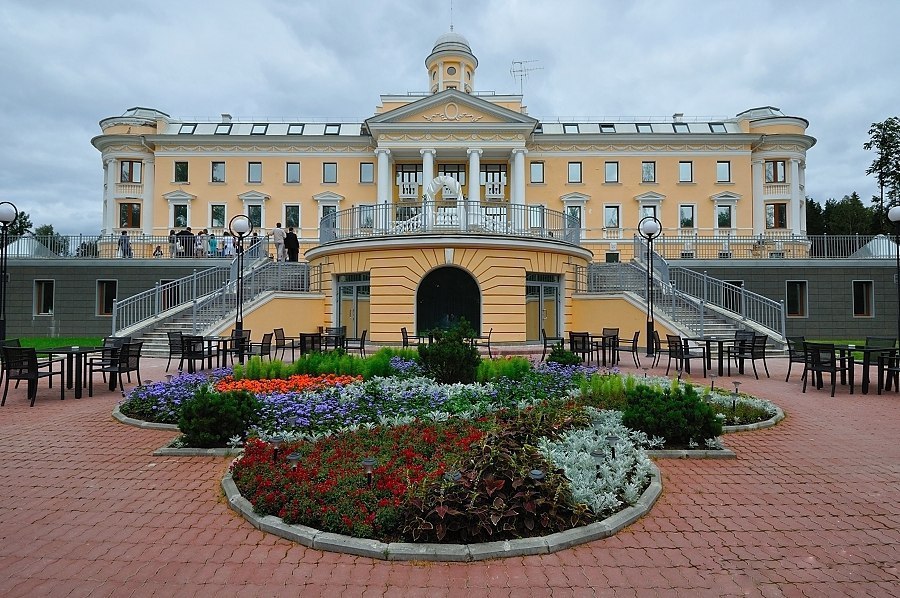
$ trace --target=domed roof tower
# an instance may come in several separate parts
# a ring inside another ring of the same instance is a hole
[[[468,42],[463,36],[456,33],[451,31],[442,35],[437,39],[430,55],[426,58],[425,62],[429,75],[431,93],[437,93],[446,89],[457,89],[466,93],[471,93],[474,87],[475,70],[479,62],[472,52]]]

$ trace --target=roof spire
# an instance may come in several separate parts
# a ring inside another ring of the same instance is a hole
[[[454,29],[453,22],[453,2],[454,1],[450,0],[450,30],[452,33]]]

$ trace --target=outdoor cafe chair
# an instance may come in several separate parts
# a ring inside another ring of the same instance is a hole
[[[401,327],[402,347],[404,348],[408,348],[410,344],[410,337],[407,328],[405,327]]]
[[[666,374],[668,376],[672,361],[675,361],[678,373],[688,370],[690,359],[698,359],[702,362],[703,376],[705,378],[707,373],[706,366],[706,351],[705,347],[690,347],[687,342],[678,335],[671,335],[667,334],[667,346],[668,360]]]
[[[546,357],[548,350],[552,351],[553,347],[563,345],[565,339],[561,336],[548,336],[545,328],[541,328],[541,333],[543,348],[541,359],[542,362]]]
[[[182,339],[183,333],[180,331],[167,331],[168,341],[168,358],[165,372],[168,372],[173,357],[179,357],[180,359],[182,348]]]
[[[806,342],[804,346],[805,362],[804,367],[802,392],[805,393],[808,381],[812,375],[816,389],[823,387],[823,373],[830,373],[831,389],[831,396],[834,397],[836,386],[836,373],[843,373],[847,376],[850,388],[850,394],[854,393],[854,367],[852,353],[846,362],[837,358],[837,353],[834,343],[820,343]]]
[[[2,358],[5,382],[2,400],[0,406],[5,405],[10,381],[27,381],[27,397],[30,401],[30,406],[34,406],[36,398],[38,381],[42,378],[47,378],[51,389],[53,376],[60,376],[60,399],[64,400],[65,384],[63,376],[63,358],[38,360],[35,348],[31,347],[1,346],[0,351]],[[61,365],[58,370],[53,366],[57,363]]]
[[[754,334],[749,342],[736,342],[735,347],[728,347],[728,375],[731,376],[731,360],[733,356],[736,365],[740,364],[743,365],[744,360],[750,359],[756,379],[759,379],[755,363],[757,360],[762,359],[767,378],[770,377],[767,366],[766,357],[766,347],[768,340],[768,335]]]
[[[604,354],[608,349],[612,366],[615,364],[618,356],[619,334],[619,328],[607,327],[603,327],[601,333],[603,339],[601,343],[597,348],[598,352],[604,350]]]
[[[788,368],[785,382],[789,381],[792,364],[796,363],[805,364],[805,356],[804,349],[805,337],[802,336],[786,337],[788,353]]]
[[[131,372],[135,372],[138,384],[141,385],[140,366],[140,360],[143,341],[123,343],[115,352],[115,357],[110,361],[102,360],[91,360],[88,375],[88,396],[93,396],[93,373],[102,372],[104,376],[109,373],[109,389],[114,391],[116,383],[123,389],[123,375],[127,376],[128,381],[131,382]]]
[[[346,351],[358,351],[361,357],[366,357],[366,347],[365,349],[366,342],[367,330],[363,330],[359,338],[351,338],[345,339],[345,343],[344,347]]]
[[[271,360],[272,346],[272,340],[275,333],[264,333],[261,342],[257,343],[250,342],[245,353],[246,357],[255,356],[259,356],[261,359],[265,357]]]
[[[250,347],[251,330],[247,329],[238,330],[233,328],[230,336],[227,341],[221,349],[225,357],[230,357],[232,364],[234,361],[234,355],[247,355],[249,351]]]
[[[640,362],[638,354],[638,347],[640,331],[635,331],[631,339],[620,339],[616,344],[615,349],[615,360],[617,364],[620,359],[620,355],[622,351],[630,352],[636,367],[640,367]]]
[[[580,356],[582,361],[589,362],[593,359],[593,344],[591,340],[589,332],[569,332],[569,343],[570,351]]]
[[[179,372],[183,370],[184,363],[187,362],[188,367],[187,371],[192,374],[198,369],[203,369],[203,362],[208,356],[206,349],[206,341],[202,336],[182,334],[182,346],[178,368]],[[194,365],[198,360],[201,366],[198,368]]]
[[[292,362],[295,358],[295,350],[301,348],[296,337],[286,337],[283,328],[274,328],[275,347],[275,357],[278,358],[278,352],[281,351],[281,359],[284,360],[287,349],[290,349],[292,353]]]

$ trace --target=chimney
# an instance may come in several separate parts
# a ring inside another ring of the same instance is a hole
[[[231,114],[226,113],[222,113],[221,115],[222,119],[222,123],[231,123],[232,119],[232,118]]]

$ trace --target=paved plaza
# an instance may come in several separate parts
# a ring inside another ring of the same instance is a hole
[[[467,596],[685,596],[899,596],[900,587],[900,394],[853,394],[840,385],[833,399],[829,389],[801,391],[798,367],[785,384],[786,359],[770,359],[771,380],[741,375],[742,390],[774,401],[784,409],[787,418],[773,429],[725,435],[725,445],[736,452],[737,460],[658,460],[665,490],[649,514],[617,535],[553,554],[468,563],[390,562],[313,550],[258,531],[226,507],[219,485],[229,461],[221,458],[156,457],[151,454],[174,437],[175,433],[139,429],[116,422],[110,413],[122,394],[95,387],[95,397],[64,400],[42,380],[36,405],[29,409],[23,388],[12,390],[0,413],[0,596],[305,596]],[[165,360],[145,359],[143,378],[162,379]],[[726,376],[717,385],[732,388]]]

